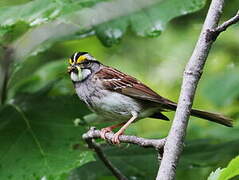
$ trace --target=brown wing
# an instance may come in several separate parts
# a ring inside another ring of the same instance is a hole
[[[151,89],[133,77],[125,74],[115,69],[107,67],[103,67],[100,71],[96,73],[97,78],[101,79],[101,80],[106,88],[107,89],[112,91],[116,91],[125,95],[139,99],[158,103],[164,107],[168,109],[175,109],[176,104],[173,102],[159,95]]]

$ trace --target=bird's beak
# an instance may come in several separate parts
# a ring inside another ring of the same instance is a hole
[[[71,73],[73,70],[73,66],[68,66],[67,71],[69,73]]]
[[[81,67],[76,65],[70,65],[72,66],[68,66],[67,72],[69,73],[74,72],[77,74],[79,73],[77,72],[81,72]]]

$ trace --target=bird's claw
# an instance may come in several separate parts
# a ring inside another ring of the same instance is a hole
[[[112,144],[120,144],[119,136],[123,134],[122,132],[116,132],[113,136],[111,140]],[[101,129],[100,133],[100,137],[105,140],[106,140],[106,135],[105,137],[106,133],[111,132],[112,132],[112,129],[110,127],[106,127],[106,128]]]
[[[108,132],[112,132],[112,129],[108,127],[106,128],[101,129],[100,134],[101,138],[105,140],[106,140],[105,134]]]
[[[122,133],[116,132],[113,137],[111,141],[113,144],[120,144],[119,136],[123,134]]]

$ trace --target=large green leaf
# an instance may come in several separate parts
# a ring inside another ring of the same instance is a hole
[[[151,1],[129,1],[125,0],[118,3],[122,10],[117,9],[117,3],[112,3],[112,7],[115,12],[120,13],[120,17],[118,17],[108,22],[101,24],[96,27],[96,33],[100,39],[106,46],[110,46],[115,43],[117,43],[124,33],[127,27],[131,25],[131,30],[136,34],[140,36],[144,36],[153,37],[157,36],[164,30],[167,23],[172,19],[178,16],[193,12],[203,7],[205,1],[191,0],[185,0],[181,1],[175,0],[162,0],[157,2],[155,1],[149,2]],[[135,7],[131,10],[128,10],[128,6]],[[81,21],[74,21],[74,23],[78,23]],[[115,13],[112,14],[115,15]]]
[[[238,176],[239,178],[239,156],[235,157],[237,158],[232,159],[227,167],[228,168],[223,169],[220,175],[219,180],[228,180],[236,176]]]
[[[110,46],[120,40],[129,26],[137,35],[151,37],[158,36],[168,22],[175,17],[196,11],[203,7],[205,0],[146,0],[125,0],[105,1],[101,0],[83,1],[57,0],[58,1],[44,0],[36,0],[20,6],[7,7],[0,9],[0,23],[2,28],[11,27],[15,24],[20,21],[32,26],[38,26],[26,33],[12,45],[16,50],[16,57],[20,58],[35,52],[35,53],[48,47],[54,42],[68,39],[79,38],[94,34],[95,33],[106,46]],[[42,37],[38,35],[42,33]]]
[[[218,170],[217,168],[214,172],[210,173],[210,175],[207,180],[218,180],[220,175],[222,171],[219,167]]]
[[[76,126],[73,122],[75,118],[80,118],[88,112],[85,106],[75,97],[70,96],[48,97],[48,90],[33,95],[27,94],[18,95],[18,97],[12,100],[12,104],[2,107],[0,113],[0,139],[1,143],[0,154],[1,158],[0,163],[0,179],[8,180],[6,179],[18,180],[22,179],[26,180],[39,179],[44,176],[51,176],[55,177],[59,176],[63,173],[67,173],[70,170],[87,162],[93,160],[92,154],[85,146],[81,138],[82,133],[86,131],[84,126]]]
[[[100,2],[104,0],[86,0],[88,1],[83,0],[79,1],[63,0],[35,0],[33,1],[27,2],[27,3],[14,6],[7,6],[0,8],[0,21],[1,27],[12,26],[19,22],[20,21],[24,22],[30,25],[31,26],[35,26],[49,21],[61,15],[62,15],[81,9],[81,8],[94,5],[95,3],[99,1]]]

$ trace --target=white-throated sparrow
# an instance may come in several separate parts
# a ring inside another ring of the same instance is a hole
[[[119,131],[116,132],[112,140],[113,143],[119,143],[119,137],[132,122],[147,117],[155,118],[165,120],[170,120],[160,112],[171,110],[175,112],[177,105],[175,102],[169,100],[159,95],[148,87],[133,77],[123,73],[111,67],[103,65],[87,52],[79,52],[73,54],[69,61],[68,73],[69,73],[72,80],[78,96],[83,101],[84,101],[91,110],[104,118],[113,122],[118,122],[118,124],[101,129],[101,137],[105,139],[105,134],[117,127],[121,127]],[[221,124],[227,126],[232,127],[232,123],[231,119],[219,114],[212,113],[200,110],[192,109],[191,111],[191,115]]]

